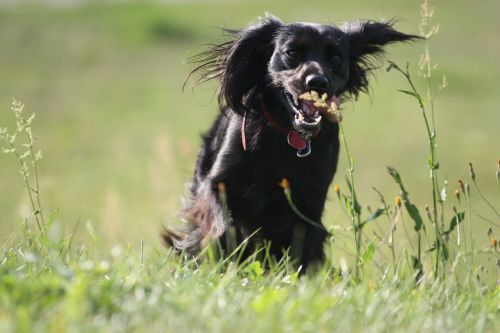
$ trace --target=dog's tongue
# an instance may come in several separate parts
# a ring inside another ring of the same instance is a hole
[[[316,115],[316,113],[320,111],[319,108],[315,107],[313,101],[306,101],[302,100],[301,102],[300,100],[300,109],[305,117],[312,118]]]

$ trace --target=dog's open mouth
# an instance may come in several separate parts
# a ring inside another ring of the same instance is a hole
[[[292,95],[286,93],[286,99],[290,110],[293,111],[293,120],[294,126],[304,130],[311,131],[316,130],[319,126],[322,119],[322,115],[319,109],[315,108],[313,104],[308,101],[301,100],[295,101]]]
[[[285,93],[286,99],[289,108],[293,113],[293,124],[296,129],[311,132],[317,131],[319,128],[324,115],[329,121],[337,122],[328,111],[328,107],[324,107],[319,105],[312,100],[308,100],[300,97],[296,100],[291,94]],[[329,105],[333,103],[338,106],[340,102],[338,98],[333,96],[328,99],[325,98],[325,102]]]

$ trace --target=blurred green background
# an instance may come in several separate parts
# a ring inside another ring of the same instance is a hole
[[[185,193],[185,184],[191,176],[202,132],[208,128],[217,111],[212,83],[181,93],[182,84],[191,67],[183,62],[190,56],[203,49],[202,44],[221,41],[224,36],[218,27],[240,28],[268,11],[286,21],[308,21],[334,23],[358,19],[400,18],[396,27],[407,33],[418,33],[420,1],[383,0],[295,1],[182,1],[92,2],[71,0],[33,2],[0,0],[0,126],[14,126],[13,117],[9,110],[11,98],[15,97],[25,103],[27,113],[36,112],[35,128],[44,157],[40,165],[42,198],[46,213],[59,209],[58,222],[63,229],[70,231],[76,226],[79,235],[85,235],[85,224],[90,221],[95,225],[100,237],[110,242],[133,242],[143,239],[156,244],[161,224],[178,222],[177,213]],[[500,64],[500,2],[496,0],[466,1],[433,1],[436,10],[435,19],[442,29],[431,41],[431,56],[439,66],[434,73],[436,84],[444,73],[450,86],[436,99],[438,138],[438,155],[441,161],[441,175],[447,176],[451,194],[460,178],[467,178],[467,162],[473,161],[484,193],[498,201],[498,186],[494,176],[500,155]],[[385,165],[394,165],[399,169],[411,194],[420,208],[430,203],[430,185],[428,177],[425,127],[413,100],[395,90],[407,88],[400,75],[380,69],[371,82],[371,94],[345,106],[344,124],[351,150],[355,156],[357,185],[361,202],[376,207],[378,200],[372,185],[386,194],[390,203],[399,192],[386,172]],[[17,227],[22,217],[29,215],[28,202],[13,156],[0,155],[0,235],[3,240]],[[409,61],[415,73],[424,44],[389,46],[388,58],[402,64]],[[326,223],[348,224],[332,192],[324,219]],[[335,181],[345,188],[345,154],[341,153],[341,161]],[[477,225],[481,233],[487,228],[483,225]],[[422,80],[418,78],[419,87],[424,88]]]

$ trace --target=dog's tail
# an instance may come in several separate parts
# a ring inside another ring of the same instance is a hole
[[[189,227],[181,230],[172,228],[173,227],[164,226],[162,231],[160,235],[163,241],[166,246],[173,249],[176,253],[181,254],[186,254],[190,256],[194,257],[199,254],[206,238],[204,234],[198,229],[189,230]]]
[[[180,232],[170,227],[166,226],[164,226],[162,231],[160,235],[164,243],[167,247],[172,248],[179,252],[183,251],[178,247],[180,246],[183,237]]]

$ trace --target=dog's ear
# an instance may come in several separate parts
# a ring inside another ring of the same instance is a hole
[[[257,86],[261,83],[266,76],[269,61],[272,55],[274,48],[274,41],[277,30],[283,25],[276,17],[268,16],[262,19],[242,30],[238,31],[232,31],[233,39],[228,45],[226,50],[219,60],[223,70],[220,80],[219,103],[221,107],[226,106],[238,113],[244,113],[254,97]]]
[[[347,85],[347,90],[356,97],[360,91],[366,91],[368,85],[367,76],[369,72],[378,67],[376,64],[378,59],[384,55],[384,46],[394,42],[405,42],[423,38],[418,36],[405,34],[398,31],[393,28],[393,21],[387,22],[377,22],[373,21],[359,22],[360,21],[346,24],[340,28],[345,32],[349,44],[350,76]]]
[[[192,86],[214,79],[219,79],[219,86],[218,99],[221,110],[228,108],[242,115],[250,105],[257,92],[257,87],[266,76],[268,64],[273,52],[275,35],[277,31],[282,25],[281,20],[268,14],[265,18],[261,19],[242,30],[224,30],[232,37],[229,41],[219,44],[211,45],[209,49],[191,58],[189,62],[197,64],[196,68],[192,71],[186,80],[185,84],[194,73],[198,73],[199,77]]]

